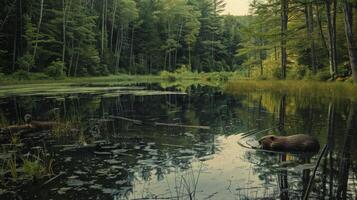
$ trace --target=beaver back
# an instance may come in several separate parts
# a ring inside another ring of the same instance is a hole
[[[301,152],[315,152],[319,150],[320,146],[317,140],[312,137],[308,135],[300,134],[296,134],[298,135],[284,136],[266,136],[259,140],[260,144],[263,146],[260,146],[264,149],[276,151],[280,151]]]

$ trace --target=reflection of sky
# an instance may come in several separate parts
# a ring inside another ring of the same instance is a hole
[[[252,167],[252,163],[246,161],[244,157],[248,151],[240,146],[237,143],[240,136],[220,136],[215,140],[220,150],[208,160],[201,162],[192,162],[195,178],[197,175],[202,163],[202,168],[197,189],[197,199],[204,199],[211,196],[214,199],[233,199],[242,195],[253,196],[258,195],[256,196],[272,195],[275,191],[275,187],[265,185],[263,181],[258,178],[258,174],[254,173]],[[178,172],[176,173],[170,173],[165,175],[165,180],[159,181],[154,177],[146,182],[142,181],[136,181],[134,184],[132,197],[135,198],[148,191],[153,194],[161,194],[161,197],[177,196],[174,190],[175,184],[179,184],[182,176],[189,180],[192,173],[182,172]],[[246,188],[253,188],[250,190]],[[153,175],[156,172],[152,172]]]
[[[226,8],[223,14],[240,15],[247,15],[248,13],[249,7],[249,3],[252,1],[250,0],[225,0],[226,4]]]

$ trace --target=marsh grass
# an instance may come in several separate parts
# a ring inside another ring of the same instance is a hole
[[[334,98],[353,99],[353,100],[357,99],[357,86],[350,83],[330,82],[304,81],[285,80],[281,81],[277,80],[272,81],[240,80],[234,80],[228,82],[225,86],[225,91],[235,94],[242,94],[252,92],[266,92],[291,95],[292,96],[305,96],[327,98]]]
[[[9,126],[9,122],[8,121],[2,112],[1,114],[0,112],[0,128],[1,128]]]
[[[71,131],[72,129],[77,128],[77,122],[71,121],[64,121],[56,120],[56,123],[52,130],[52,134],[56,137],[65,136],[63,135],[68,135]]]
[[[18,164],[17,163],[17,158],[16,154],[12,154],[10,158],[6,161],[6,166],[8,166],[4,169],[5,173],[8,169],[11,175],[12,180],[13,180],[15,183],[18,177],[18,173],[17,168]]]
[[[23,158],[22,157],[24,173],[30,180],[40,179],[45,176],[53,174],[53,170],[52,169],[54,160],[48,156],[46,152],[43,150],[38,150],[37,154],[30,154]]]
[[[163,79],[159,76],[155,75],[132,75],[122,74],[119,74],[115,75],[96,77],[79,77],[73,78],[75,77],[65,78],[60,80],[50,79],[52,78],[40,79],[18,80],[11,77],[3,78],[5,79],[0,79],[0,85],[4,86],[7,85],[31,84],[37,84],[56,83],[60,83],[81,84],[86,84],[102,82],[113,82],[130,83],[134,83],[140,80],[140,82],[158,82],[162,80]]]
[[[167,181],[168,188],[170,192],[170,199],[175,199],[179,200],[184,199],[191,199],[189,200],[197,199],[196,195],[197,193],[197,187],[199,183],[199,179],[202,172],[202,166],[203,168],[202,162],[199,168],[195,173],[195,171],[192,166],[184,172],[180,173],[179,174],[177,168],[175,172],[174,185],[172,189],[171,187],[168,180]]]
[[[0,173],[1,175],[1,182],[5,185],[12,182],[15,183],[20,179],[23,180],[31,180],[31,181],[43,178],[44,177],[53,174],[53,169],[52,171],[54,159],[48,154],[46,149],[41,147],[35,147],[33,153],[28,153],[24,155],[20,155],[19,149],[16,150],[12,149],[1,153],[4,154],[9,154],[9,158],[2,158],[1,162],[2,164]]]

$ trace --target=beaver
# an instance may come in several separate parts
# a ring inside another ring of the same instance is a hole
[[[296,134],[298,135],[284,136],[269,135],[263,137],[259,140],[260,148],[267,150],[277,151],[292,152],[318,152],[320,148],[319,142],[314,138],[308,135],[302,134]]]
[[[32,120],[32,116],[30,114],[26,114],[24,117],[24,120],[26,124],[27,125],[34,131],[49,130],[53,129],[58,124],[57,122],[49,121],[34,121]]]
[[[25,124],[19,125],[12,125],[5,128],[0,128],[0,135],[3,135],[17,133],[23,134],[35,132],[40,131],[51,130],[59,126],[59,123],[51,121],[34,121],[33,122],[32,117],[30,114],[26,114],[24,117]]]

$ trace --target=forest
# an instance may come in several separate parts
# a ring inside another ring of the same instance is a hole
[[[29,200],[96,199],[135,200],[158,199],[192,200],[201,199],[336,199],[357,200],[357,68],[357,0],[0,0],[0,199]]]
[[[29,79],[34,77],[38,79],[91,76],[103,76],[113,74],[158,74],[163,71],[174,72],[179,69],[195,72],[232,72],[237,76],[258,79],[287,79],[344,80],[357,83],[357,21],[357,0],[251,0],[249,15],[245,16],[222,15],[226,3],[222,0],[44,0],[1,0],[0,5],[0,77],[11,77],[15,79]]]

